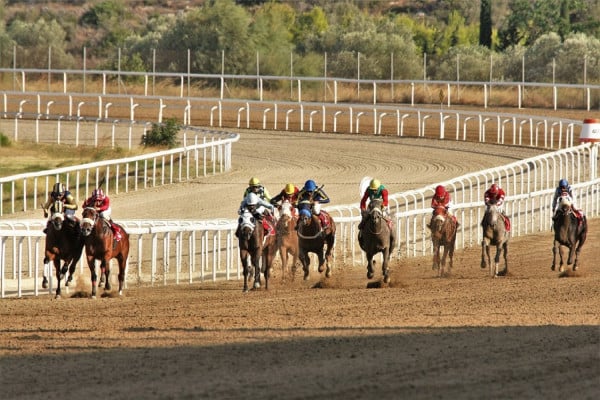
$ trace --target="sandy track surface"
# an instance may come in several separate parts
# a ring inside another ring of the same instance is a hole
[[[547,233],[512,239],[510,249],[510,271],[507,277],[492,279],[479,266],[479,247],[456,253],[454,270],[449,278],[435,278],[430,257],[392,260],[392,286],[367,290],[366,268],[337,265],[329,281],[313,273],[308,281],[283,282],[278,270],[269,290],[242,293],[239,281],[160,287],[131,287],[122,298],[105,297],[94,301],[76,297],[53,300],[48,296],[0,301],[0,384],[7,399],[43,399],[90,396],[119,399],[140,398],[325,398],[329,399],[400,398],[594,398],[600,390],[600,274],[599,221],[590,220],[590,235],[583,251],[581,271],[563,278],[550,270],[552,235]],[[288,180],[300,184],[310,177],[324,184],[333,204],[358,203],[358,183],[364,175],[376,176],[394,192],[442,181],[451,177],[539,154],[541,150],[421,139],[294,133],[243,132],[241,141],[234,145],[234,164],[232,172],[187,183],[113,197],[115,219],[171,218],[182,219],[233,218],[249,177],[258,176],[274,195]],[[89,275],[82,275],[77,285],[89,285]]]

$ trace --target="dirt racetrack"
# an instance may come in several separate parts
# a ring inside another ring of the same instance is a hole
[[[299,271],[294,282],[282,282],[278,268],[269,289],[242,293],[240,281],[150,287],[130,285],[122,298],[105,297],[94,300],[76,297],[55,300],[48,296],[0,300],[0,382],[5,399],[52,399],[93,397],[116,399],[303,399],[312,398],[335,399],[480,399],[484,398],[557,399],[593,399],[600,393],[600,219],[590,219],[590,232],[582,253],[580,270],[562,278],[550,269],[552,237],[548,232],[510,240],[509,276],[493,279],[479,268],[480,249],[476,247],[457,252],[451,277],[435,278],[430,257],[393,259],[391,287],[367,289],[366,268],[336,264],[333,277],[328,280],[312,273],[309,281],[302,281]],[[258,175],[273,194],[289,181],[299,184],[311,177],[322,183],[335,204],[358,202],[358,183],[363,175],[376,176],[394,192],[419,187],[477,170],[538,154],[542,150],[429,140],[309,134],[242,132],[242,139],[234,147],[234,169],[229,173],[189,183],[113,197],[113,218],[233,218],[249,176]],[[86,291],[90,275],[78,276],[78,287]],[[32,212],[14,218],[32,218]]]

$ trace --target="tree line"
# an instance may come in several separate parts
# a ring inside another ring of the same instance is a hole
[[[129,1],[119,0],[74,1],[66,2],[75,7],[51,7],[52,1],[37,1],[25,11],[8,13],[16,1],[0,3],[4,23],[0,28],[0,67],[79,69],[85,61],[87,68],[131,71],[184,72],[216,74],[323,76],[368,79],[417,79],[479,81],[513,81],[575,83],[600,83],[600,6],[598,0],[483,0],[472,2],[455,0],[375,1],[366,0],[318,1],[206,0],[176,12],[158,12],[164,0]]]

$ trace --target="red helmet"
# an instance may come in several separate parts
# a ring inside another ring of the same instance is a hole
[[[497,183],[496,185],[495,183],[491,185],[490,190],[489,188],[490,193],[494,194],[498,193],[498,188],[499,190]]]
[[[92,193],[92,197],[97,200],[101,200],[100,201],[105,199],[105,195],[102,189],[100,188],[96,189],[94,189]]]
[[[435,195],[440,198],[446,195],[446,191],[444,186],[442,185],[438,185],[435,190]]]

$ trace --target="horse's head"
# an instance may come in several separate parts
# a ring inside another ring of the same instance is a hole
[[[89,236],[93,230],[99,215],[95,209],[91,207],[85,207],[82,213],[81,230],[83,236]]]
[[[303,208],[299,210],[299,224],[302,226],[308,226],[312,224],[313,216],[310,210],[306,208]]]
[[[378,224],[381,220],[383,216],[382,205],[383,204],[381,199],[374,199],[369,203],[368,212],[368,216],[370,220],[374,225]]]
[[[64,222],[65,217],[64,214],[64,205],[62,201],[58,200],[55,200],[52,207],[53,211],[53,212],[50,219],[53,226],[55,230],[61,230]]]
[[[571,210],[572,204],[573,203],[572,198],[568,195],[562,195],[560,198],[559,203],[559,207],[563,212],[567,212]]]
[[[486,208],[486,209],[483,220],[485,225],[491,226],[495,226],[498,221],[501,220],[500,215],[500,211],[498,207],[494,202],[493,204],[489,204]]]
[[[239,234],[240,232],[239,238],[243,240],[249,240],[252,236],[254,232],[257,225],[256,220],[251,212],[245,209],[244,212],[240,216],[238,220],[239,230]]]
[[[289,201],[285,200],[286,201],[283,201],[280,207],[280,212],[281,216],[287,215],[287,216],[291,217],[293,214],[293,207],[291,203]]]

